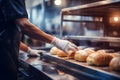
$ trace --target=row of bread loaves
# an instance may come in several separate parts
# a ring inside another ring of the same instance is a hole
[[[108,64],[110,68],[114,70],[120,70],[120,57],[117,56],[120,56],[118,53],[109,53],[111,54],[104,52],[106,51],[102,50],[95,51],[92,49],[91,48],[81,49],[75,52],[74,52],[70,50],[68,55],[63,51],[55,47],[53,47],[52,49],[51,47],[50,53],[55,55],[55,54],[59,56],[60,57],[64,57],[73,58],[78,61],[87,62],[88,64],[88,65],[103,66],[108,66]]]

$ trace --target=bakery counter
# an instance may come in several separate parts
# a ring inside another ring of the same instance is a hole
[[[24,75],[22,76],[26,76],[24,77],[28,79],[25,80],[79,80],[79,79],[65,72],[59,69],[58,65],[49,63],[50,62],[46,62],[43,58],[41,60],[42,55],[41,57],[26,57],[28,56],[24,53],[20,53],[19,59],[20,67],[19,71]]]
[[[51,55],[50,53],[47,53],[42,55],[42,59],[46,61],[47,62],[58,65],[57,68],[61,69],[60,70],[64,71],[69,74],[70,74],[80,79],[85,80],[108,80],[106,79],[111,80],[120,80],[120,72],[114,71],[112,71],[112,70],[107,67],[109,66],[104,67],[90,66],[86,63],[84,62],[79,62],[75,60],[71,59],[68,59],[65,57],[62,58],[55,55]]]

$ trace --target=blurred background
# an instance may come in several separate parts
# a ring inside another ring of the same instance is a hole
[[[26,0],[26,7],[28,12],[29,18],[30,21],[38,27],[47,33],[55,36],[58,37],[60,36],[61,16],[61,9],[69,7],[71,7],[84,4],[91,3],[97,1],[101,1],[99,0]],[[94,32],[96,32],[96,34],[92,34],[90,30],[89,33],[85,27],[84,29],[85,23],[79,24],[81,23],[72,23],[66,22],[68,23],[63,23],[63,29],[65,30],[64,34],[65,35],[69,34],[70,35],[71,35],[71,31],[72,31],[74,35],[95,35],[95,36],[97,35],[102,36],[102,32],[100,28],[98,32],[98,30],[99,29],[95,28],[94,27],[95,24],[87,24],[89,25],[93,25]],[[50,46],[47,44],[45,44],[39,41],[32,39],[25,35],[22,37],[22,41],[26,43],[27,45],[36,47],[45,46]],[[66,16],[67,19],[80,19],[81,17],[77,16]],[[87,20],[91,20],[91,18],[89,17],[82,17],[83,18],[86,20],[87,18]],[[77,31],[76,33],[76,30],[80,30],[79,32]],[[76,28],[73,27],[76,26]],[[84,32],[87,31],[87,33]],[[65,32],[67,32],[67,34],[66,34]],[[65,27],[68,26],[70,27]]]

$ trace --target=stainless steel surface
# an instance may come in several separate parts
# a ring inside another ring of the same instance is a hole
[[[20,65],[24,67],[27,66],[27,70],[29,68],[31,69],[28,71],[32,72],[30,73],[33,77],[34,74],[36,77],[32,80],[34,80],[35,79],[36,80],[36,78],[37,77],[38,77],[38,76],[42,78],[42,79],[37,78],[37,79],[38,80],[80,80],[78,79],[73,76],[62,71],[55,67],[57,66],[46,62],[43,61],[45,60],[40,60],[40,58],[38,57],[26,57],[28,56],[24,53],[20,53],[20,59],[19,57],[20,63]],[[45,76],[45,79],[44,78]]]
[[[108,66],[104,67],[93,66],[89,66],[87,63],[83,62],[79,62],[72,59],[67,59],[66,61],[66,58],[61,58],[57,56],[53,55],[51,55],[48,53],[49,54],[45,54],[43,55],[43,59],[44,59],[49,62],[57,65],[61,66],[63,70],[65,67],[66,71],[68,69],[70,69],[69,73],[71,74],[72,72],[76,74],[72,74],[75,76],[78,74],[77,78],[78,77],[82,76],[81,75],[85,77],[82,79],[84,80],[84,78],[86,78],[94,80],[104,80],[102,79],[107,80],[107,79],[110,80],[119,80],[120,78],[120,72],[112,71]]]
[[[92,3],[87,4],[74,7],[66,8],[62,9],[63,13],[64,11],[75,10],[85,8],[95,7],[98,6],[102,6],[113,3],[120,2],[120,0],[103,0],[105,1],[100,1]]]
[[[67,39],[71,39],[80,40],[86,40],[95,41],[99,41],[112,42],[120,42],[120,38],[112,37],[100,37],[88,36],[66,36],[63,38]]]
[[[120,0],[103,0],[105,1],[100,1],[96,2],[83,5],[73,7],[67,8],[62,9],[62,14],[67,15],[65,14],[70,15],[88,15],[97,16],[95,15],[100,16],[107,15],[104,13],[112,11],[116,11],[117,10],[113,8],[118,8],[119,10],[120,6],[119,3],[120,5]],[[115,4],[117,5],[112,5],[111,7],[111,4]]]
[[[84,80],[108,80],[106,79],[111,80],[119,80],[120,78],[120,72],[113,71],[107,66],[103,67],[93,66],[89,66],[87,63],[83,62],[79,62],[73,59],[66,59],[66,57],[64,57],[62,58],[55,55],[51,55],[49,52],[49,50],[47,50],[48,52],[43,54],[39,57],[30,57],[30,58],[25,55],[27,54],[20,55],[20,63],[25,66],[27,66],[27,68],[31,67],[30,69],[32,70],[32,74],[37,74],[39,77],[40,73],[41,73],[45,75],[51,79],[56,80],[81,80],[79,79]]]
[[[115,24],[115,26],[110,24],[108,20],[109,20],[109,17],[114,15],[119,14],[120,10],[120,0],[102,0],[104,1],[100,1],[92,3],[81,5],[73,7],[66,8],[62,9],[61,14],[61,28],[60,33],[61,37],[66,36],[63,34],[65,31],[63,28],[64,25],[62,24],[65,22],[69,22],[74,23],[72,22],[77,23],[81,23],[82,25],[82,22],[85,23],[83,22],[87,23],[91,22],[92,24],[92,22],[96,24],[98,23],[98,22],[102,24],[104,26],[101,26],[101,28],[103,32],[102,36],[116,36],[112,33],[115,31],[118,33],[117,36],[117,38],[120,34],[117,28],[112,31],[112,29],[110,28],[117,26],[117,24]],[[93,21],[81,20],[83,19],[79,20],[75,20],[71,19],[72,20],[64,19],[65,16],[71,16],[76,17],[74,16],[87,17],[91,17],[93,18],[98,17],[102,17],[100,21],[96,22],[98,21]],[[82,34],[78,34],[80,35],[84,35],[84,33]],[[80,27],[83,27],[81,24]],[[66,28],[70,28],[68,27],[70,26],[66,27]],[[73,26],[75,27],[74,24]],[[98,27],[97,25],[96,27]],[[83,32],[85,32],[84,30]],[[119,25],[118,26],[119,28]]]

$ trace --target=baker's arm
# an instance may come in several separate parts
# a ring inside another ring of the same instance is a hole
[[[25,44],[21,42],[20,43],[20,50],[24,51],[25,52],[29,54],[27,55],[34,55],[32,56],[36,55],[34,56],[41,56],[39,54],[47,51],[42,50],[39,50],[33,49],[29,47]]]
[[[49,43],[53,40],[54,37],[48,34],[47,34],[33,24],[26,18],[19,18],[21,19],[17,19],[16,22],[20,27],[21,28],[23,33],[24,33],[32,38],[43,41]]]
[[[44,32],[40,29],[34,25],[26,18],[20,18],[16,20],[16,24],[20,26],[21,30],[27,35],[30,37],[44,42],[49,43],[59,48],[60,49],[64,50],[67,54],[68,52],[68,50],[73,50],[73,51],[77,50],[77,46],[70,42],[66,40],[62,40],[58,38],[55,38],[55,37]]]

